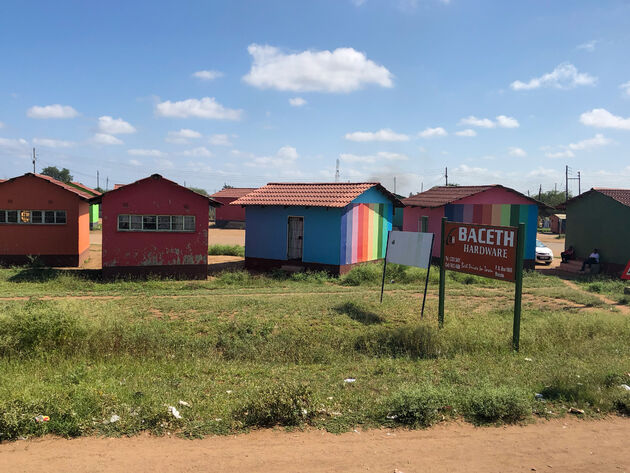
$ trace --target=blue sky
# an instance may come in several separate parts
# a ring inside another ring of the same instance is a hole
[[[237,186],[258,186],[270,181],[333,181],[338,158],[342,181],[377,180],[403,194],[444,183],[444,168],[448,165],[449,181],[461,184],[501,183],[524,192],[564,187],[564,165],[582,173],[582,190],[595,186],[630,187],[630,64],[628,60],[630,3],[626,1],[531,1],[527,2],[442,0],[193,1],[60,2],[6,1],[0,8],[0,179],[31,171],[30,150],[36,146],[40,168],[49,165],[70,168],[76,179],[94,187],[98,169],[102,186],[130,182],[156,172],[181,183],[216,191],[225,183]]]

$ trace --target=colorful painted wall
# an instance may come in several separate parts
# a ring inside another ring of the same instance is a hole
[[[384,258],[387,241],[388,231],[392,229],[392,203],[357,203],[347,206],[341,220],[341,249],[340,258],[341,264],[351,264]]]

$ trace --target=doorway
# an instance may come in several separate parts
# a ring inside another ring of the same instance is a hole
[[[288,236],[287,259],[290,260],[297,260],[301,261],[303,256],[303,239],[304,221],[303,217],[288,217]]]

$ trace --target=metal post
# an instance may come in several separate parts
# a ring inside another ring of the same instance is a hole
[[[440,255],[440,267],[439,290],[438,315],[438,324],[440,328],[443,327],[444,321],[444,308],[445,286],[445,258],[444,254],[445,248],[445,223],[447,222],[447,218],[443,217],[441,221],[441,242],[440,246],[441,250]]]
[[[384,287],[386,274],[387,258],[388,249],[391,230],[389,230],[388,233],[386,249],[385,255],[383,272],[382,279],[382,285],[380,298],[380,302],[382,303],[383,297]]]
[[[568,176],[569,168],[567,164],[565,167],[565,202],[568,201]]]
[[[429,276],[430,274],[431,262],[434,240],[434,233],[432,236],[431,251],[430,249],[429,261],[427,269],[423,299],[421,311],[421,318],[422,320],[423,316],[425,306],[426,298],[428,287]],[[426,217],[422,217],[423,219],[428,218]],[[425,222],[423,221],[423,227]]]
[[[523,267],[525,227],[525,223],[519,223],[517,237],[515,277],[514,319],[513,324],[513,338],[512,342],[513,350],[519,352],[520,330],[522,291]]]

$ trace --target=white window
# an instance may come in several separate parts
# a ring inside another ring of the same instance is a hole
[[[67,215],[65,210],[0,210],[0,224],[54,224],[54,225],[67,223]]]
[[[171,215],[137,215],[121,214],[117,216],[117,230],[122,231],[151,232],[195,232],[196,222],[195,216]]]

